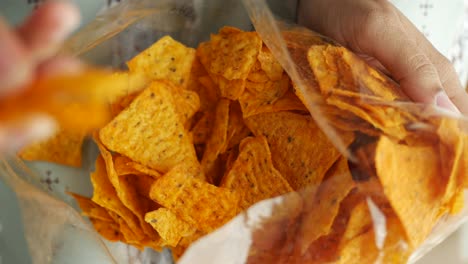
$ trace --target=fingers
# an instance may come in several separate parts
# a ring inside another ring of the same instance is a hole
[[[459,77],[450,61],[440,53],[424,35],[402,14],[398,10],[399,17],[405,29],[413,36],[418,47],[419,47],[427,54],[429,59],[435,67],[438,73],[442,86],[445,91],[446,95],[441,94],[436,97],[436,104],[439,106],[455,112],[460,112],[468,116],[468,95],[464,90],[460,82]]]
[[[63,1],[50,1],[44,4],[31,15],[18,29],[18,33],[25,45],[30,51],[30,55],[34,60],[39,62],[54,54],[59,46],[70,33],[79,25],[80,19],[79,13],[75,6],[70,3]]]
[[[0,129],[0,153],[15,153],[25,146],[32,143],[41,141],[51,136],[57,130],[57,123],[51,118],[44,115],[36,115],[32,116],[29,116],[23,119],[13,122],[5,124],[1,124]]]
[[[27,51],[22,42],[7,23],[0,18],[0,96],[8,94],[14,91],[16,87],[20,87],[29,81],[31,77],[32,68],[30,62]]]
[[[426,103],[435,103],[435,97],[443,90],[437,70],[425,52],[413,41],[411,36],[405,31],[396,14],[387,11],[383,13],[370,13],[366,18],[365,25],[357,37],[356,43],[362,51],[376,58],[392,75],[395,80],[399,82],[406,94],[416,101]]]
[[[70,74],[77,73],[84,69],[84,64],[76,58],[68,57],[56,57],[41,64],[37,69],[37,75],[42,76],[48,76],[60,74]]]

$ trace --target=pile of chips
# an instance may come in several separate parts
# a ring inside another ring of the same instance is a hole
[[[194,50],[166,36],[127,62],[129,71],[115,74],[129,80],[126,94],[113,100],[110,108],[113,118],[93,136],[101,151],[90,179],[95,190],[91,199],[74,194],[83,212],[102,236],[111,241],[122,241],[140,248],[150,247],[158,251],[169,246],[177,259],[196,240],[220,227],[258,201],[287,194],[296,202],[288,208],[294,212],[283,215],[255,237],[248,263],[346,263],[403,262],[428,236],[439,219],[448,213],[458,213],[463,206],[463,189],[468,186],[468,137],[457,120],[431,115],[411,103],[394,82],[344,48],[336,46],[309,32],[284,32],[285,41],[302,78],[307,78],[308,94],[302,94],[256,33],[226,27]],[[34,160],[40,159],[78,166],[82,135],[78,135],[60,154],[56,144],[33,146],[22,151],[23,157]],[[356,159],[352,162],[342,155],[317,125],[302,102],[305,97],[318,98],[316,104]],[[60,142],[60,134],[51,141]]]

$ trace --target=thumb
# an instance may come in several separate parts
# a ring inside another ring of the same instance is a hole
[[[369,32],[368,37],[363,38],[358,47],[364,52],[376,58],[391,74],[394,79],[400,83],[401,88],[409,97],[415,101],[425,103],[437,103],[436,97],[439,98],[445,95],[437,70],[426,54],[412,41],[400,24],[390,23],[382,23],[386,25],[380,27],[373,32]],[[445,100],[439,99],[441,101],[446,104]]]

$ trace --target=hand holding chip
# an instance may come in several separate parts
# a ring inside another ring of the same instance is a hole
[[[12,95],[32,80],[40,76],[58,73],[77,71],[80,67],[80,63],[70,58],[56,56],[57,50],[67,35],[79,24],[80,18],[77,9],[69,3],[58,1],[49,1],[37,9],[24,23],[13,29],[4,21],[0,19],[0,96]],[[42,139],[50,135],[55,129],[55,121],[46,115],[34,115],[25,118],[17,122],[0,125],[0,151],[13,151],[30,142]]]
[[[433,103],[440,107],[459,113],[468,114],[468,95],[462,88],[456,72],[449,61],[439,53],[418,29],[396,8],[388,0],[301,0],[299,8],[299,22],[315,30],[336,40],[343,45],[360,54],[373,65],[389,74],[399,83],[406,94],[416,101],[424,103]]]

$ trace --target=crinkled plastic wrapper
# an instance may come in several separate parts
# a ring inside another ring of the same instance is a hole
[[[456,230],[468,218],[468,212],[463,205],[467,198],[464,189],[467,185],[468,142],[466,134],[466,120],[430,106],[412,103],[389,78],[371,69],[354,55],[328,39],[302,27],[275,19],[264,1],[247,0],[232,6],[220,5],[219,1],[148,1],[127,1],[106,11],[70,39],[65,48],[65,52],[80,56],[91,63],[119,68],[124,67],[126,61],[166,34],[193,48],[224,26],[233,26],[246,30],[256,30],[266,45],[293,81],[296,94],[305,105],[318,131],[327,137],[319,143],[304,141],[311,137],[306,129],[296,137],[287,138],[288,143],[309,150],[307,157],[279,143],[269,146],[284,161],[278,171],[305,174],[301,182],[297,181],[297,192],[258,202],[220,228],[193,243],[177,263],[413,263]],[[34,263],[67,263],[71,259],[78,258],[80,263],[173,263],[170,251],[166,249],[159,253],[149,249],[141,251],[125,244],[105,242],[93,229],[66,192],[71,191],[89,196],[92,190],[88,180],[98,149],[89,141],[84,147],[83,169],[74,170],[52,165],[26,163],[16,158],[4,160],[1,167],[4,180],[14,189],[20,202],[28,245]],[[72,174],[71,184],[52,189],[39,180],[39,175],[55,169],[65,178]],[[253,122],[264,135],[275,137],[275,131],[264,128],[279,121],[277,116],[264,116],[256,120],[254,115]],[[281,118],[291,128],[303,121],[287,115]],[[71,249],[80,247],[79,256]]]

